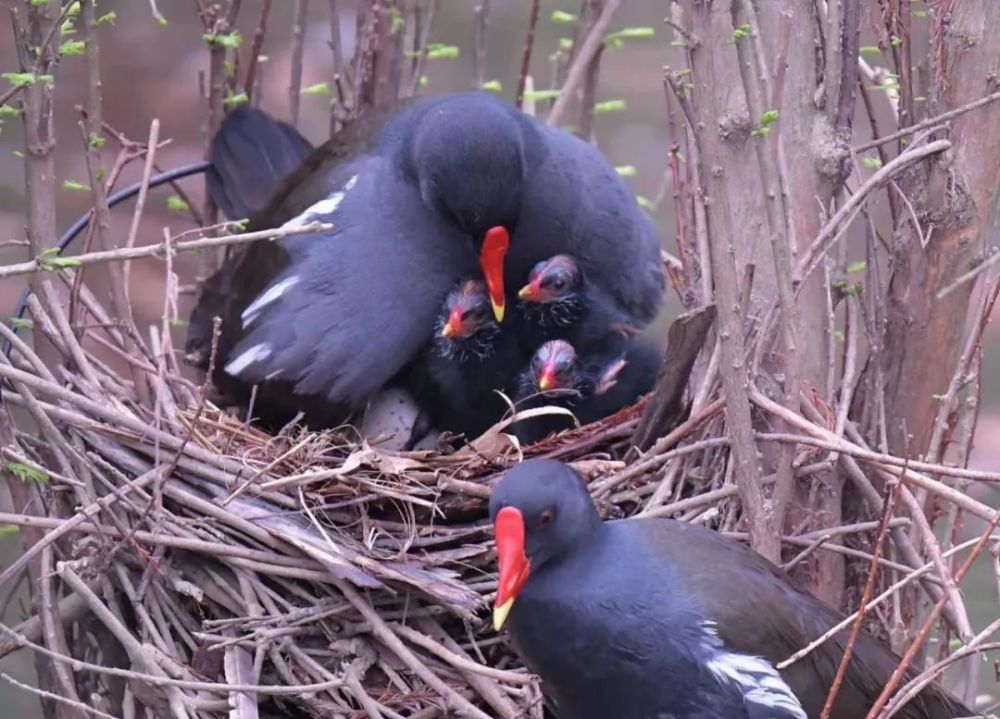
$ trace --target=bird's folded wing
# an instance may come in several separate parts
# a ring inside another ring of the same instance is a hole
[[[370,158],[342,188],[321,199],[285,225],[317,221],[335,224],[334,231],[291,237],[282,242],[292,261],[242,312],[244,335],[228,357],[225,372],[254,384],[278,379],[294,383],[296,394],[322,394],[334,402],[357,406],[394,376],[431,337],[441,301],[460,276],[475,270],[475,256],[470,242],[440,221],[420,200],[415,189],[400,178],[380,158]]]

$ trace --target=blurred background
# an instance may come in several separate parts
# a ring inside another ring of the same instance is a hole
[[[155,19],[149,3],[132,0],[107,0],[99,3],[98,14],[114,11],[117,19],[100,34],[105,122],[131,139],[145,143],[153,117],[161,120],[160,138],[173,140],[156,154],[157,164],[164,169],[202,159],[204,114],[198,96],[198,73],[208,69],[208,54],[194,2],[161,1],[162,22]],[[597,101],[624,100],[624,110],[597,115],[594,122],[598,144],[614,165],[621,167],[638,195],[651,200],[663,191],[668,143],[662,75],[669,58],[672,33],[663,23],[668,3],[663,0],[629,0],[618,13],[612,28],[653,27],[654,38],[627,41],[623,47],[604,53]],[[57,145],[58,226],[63,230],[91,206],[77,106],[84,101],[84,58],[64,57],[58,70],[56,127]],[[430,40],[460,48],[458,57],[428,60],[426,95],[473,88],[473,2],[441,0]],[[25,239],[24,220],[23,139],[19,118],[8,118],[0,133],[0,264],[27,260],[26,249],[8,242]],[[487,37],[486,80],[500,82],[503,97],[512,99],[517,81],[530,3],[525,0],[494,0],[491,4]],[[263,51],[261,107],[279,118],[288,119],[294,2],[280,0],[272,7]],[[982,409],[972,467],[1000,472],[1000,331],[994,323],[986,330]],[[553,20],[553,11],[578,12],[577,0],[544,0],[541,9],[531,70],[536,90],[549,88],[552,69],[550,58],[574,27]],[[308,6],[302,88],[328,81],[330,74],[328,3],[314,0]],[[139,326],[160,318],[163,305],[164,266],[159,259],[133,261],[131,276],[133,306]],[[164,226],[174,234],[193,227],[189,214],[171,209],[173,190],[166,187],[151,191],[138,237],[140,243],[160,242]],[[978,576],[965,587],[975,628],[997,617],[997,596],[990,569],[984,563]],[[329,94],[302,94],[299,129],[314,143],[322,142],[328,136]],[[0,680],[0,715],[29,719],[40,715],[36,699]],[[24,682],[33,682],[31,655],[21,652],[0,661],[0,671]],[[654,213],[666,249],[675,252],[670,192]],[[339,2],[344,56],[352,54],[355,26],[354,2]],[[17,278],[0,282],[0,318],[8,318],[25,281]],[[259,0],[243,2],[238,25],[246,44],[252,37],[260,8]],[[18,70],[7,27],[0,32],[0,73]],[[183,284],[193,284],[199,257],[185,253],[174,260]],[[115,235],[126,236],[134,204],[126,203],[113,210]],[[0,535],[0,565],[9,565],[19,550],[17,535]],[[182,181],[186,192],[200,206],[204,192],[200,176]],[[141,180],[141,163],[134,163],[122,176],[119,187]],[[28,605],[14,606],[2,620],[10,626],[24,617]],[[670,294],[660,326],[677,314],[680,304]],[[116,149],[109,138],[104,161],[110,162]],[[184,328],[175,330],[175,346],[183,347]],[[0,492],[0,511],[7,511],[9,501],[5,491]],[[185,295],[180,316],[188,313],[193,297]],[[998,506],[997,491],[979,498]],[[984,677],[996,676],[984,661]]]

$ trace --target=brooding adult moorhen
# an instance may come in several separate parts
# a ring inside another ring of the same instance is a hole
[[[508,618],[512,642],[525,663],[543,679],[543,689],[553,699],[559,719],[717,719],[818,719],[850,632],[844,631],[780,673],[774,666],[839,622],[843,618],[750,548],[701,526],[668,519],[632,519],[602,522],[580,476],[568,466],[551,460],[529,460],[509,470],[494,488],[490,502],[500,573],[493,623],[499,631]],[[884,686],[899,661],[895,654],[868,634],[860,634],[831,716],[835,719],[861,719]],[[973,714],[936,685],[931,685],[895,716],[905,719],[952,719]]]
[[[438,430],[464,434],[466,439],[473,440],[501,419],[509,406],[497,391],[511,395],[511,387],[520,363],[520,350],[510,324],[501,325],[495,321],[485,285],[481,280],[464,280],[448,295],[438,322],[435,341],[416,362],[403,382],[426,413],[431,425]],[[411,443],[419,442],[420,437],[411,436]]]
[[[571,135],[548,127],[487,93],[461,93],[411,106],[389,120],[372,150],[338,164],[303,161],[315,171],[293,172],[276,201],[251,218],[250,229],[321,221],[334,223],[336,229],[264,244],[278,258],[243,253],[227,285],[239,299],[225,303],[216,377],[218,385],[261,386],[257,401],[269,396],[289,404],[311,396],[354,411],[398,374],[429,342],[439,304],[456,282],[481,268],[497,320],[502,321],[509,292],[526,282],[531,268],[541,259],[565,252],[576,257],[587,277],[632,322],[642,327],[654,318],[665,290],[656,232],[623,181],[597,149]],[[213,197],[237,211],[260,204],[240,168],[272,164],[275,138],[292,154],[300,154],[302,145],[260,111],[245,107],[228,115],[212,143]],[[207,311],[196,311],[200,327],[191,326],[205,357]]]
[[[619,335],[621,349],[609,351],[604,343],[588,357],[579,356],[574,346],[565,340],[551,340],[541,345],[532,357],[527,369],[518,376],[518,409],[549,405],[570,409],[581,424],[588,424],[604,418],[633,403],[653,388],[662,353],[648,343],[637,338],[626,338]],[[514,434],[525,444],[536,442],[552,432],[573,427],[570,417],[554,414],[522,420],[514,426]]]

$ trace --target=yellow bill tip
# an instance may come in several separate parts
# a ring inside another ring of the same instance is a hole
[[[495,317],[497,322],[502,322],[504,318],[505,310],[505,306],[502,302],[499,303],[491,299],[491,303],[493,311]]]
[[[518,295],[519,299],[529,299],[532,295],[532,290],[530,285],[526,285],[519,290]]]
[[[505,624],[514,602],[513,598],[507,600],[504,604],[495,606],[493,612],[493,626],[495,631],[499,632]]]
[[[444,325],[441,334],[444,338],[451,338],[455,334],[455,330],[450,321]]]

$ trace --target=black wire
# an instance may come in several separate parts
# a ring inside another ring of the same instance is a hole
[[[152,188],[183,178],[202,173],[206,170],[210,163],[203,161],[196,163],[188,164],[151,177],[147,187]],[[55,246],[60,254],[65,250],[89,223],[94,211],[90,210],[75,221],[60,238]],[[144,183],[140,182],[129,186],[115,193],[108,198],[108,207],[112,207],[139,194]],[[30,283],[22,293],[15,308],[11,323],[12,330],[16,332],[16,320],[21,319],[25,312],[28,298],[31,293]],[[10,358],[11,346],[10,341],[5,341],[3,352],[5,357]]]

